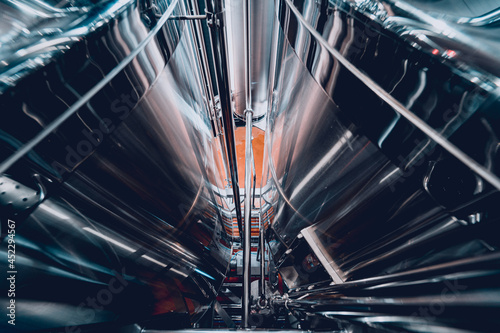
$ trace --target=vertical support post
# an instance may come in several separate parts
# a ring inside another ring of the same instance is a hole
[[[252,110],[252,95],[251,91],[252,85],[251,70],[250,47],[251,36],[250,23],[250,0],[244,0],[244,5],[243,10],[244,16],[243,20],[244,24],[244,43],[245,77],[246,81],[245,90],[246,110]]]
[[[252,179],[251,175],[252,161],[252,122],[253,110],[245,110],[246,120],[246,136],[245,175],[245,191],[244,214],[244,226],[243,259],[243,287],[242,308],[243,312],[242,317],[242,324],[243,328],[249,328],[250,302],[251,263],[251,204],[252,200],[251,196],[252,188],[251,183]]]
[[[252,151],[252,122],[253,112],[252,107],[251,84],[250,36],[250,4],[249,0],[244,0],[243,14],[244,30],[244,35],[245,75],[246,83],[245,87],[246,107],[245,113],[246,119],[246,141],[245,170],[245,182],[244,225],[243,272],[242,325],[243,328],[249,328],[250,304],[251,263],[251,209],[252,205],[251,190]]]

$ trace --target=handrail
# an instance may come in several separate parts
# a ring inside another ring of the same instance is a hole
[[[396,99],[368,76],[357,68],[338,51],[331,46],[304,18],[299,11],[293,4],[291,0],[285,0],[289,7],[296,17],[309,32],[338,62],[348,70],[380,98],[389,105],[397,112],[439,145],[492,185],[500,191],[500,178],[495,175],[483,166],[471,158],[456,146],[443,137],[435,130],[416,115],[405,107]],[[492,93],[500,92],[500,88],[498,88]]]
[[[103,88],[127,66],[131,63],[138,54],[144,50],[149,43],[163,27],[171,15],[179,0],[174,0],[170,5],[167,10],[162,16],[155,27],[150,31],[144,40],[140,42],[138,46],[115,67],[100,81],[56,119],[41,131],[32,139],[21,147],[12,155],[0,164],[0,173],[4,173],[6,171],[15,163],[30,151],[69,118],[74,114]]]

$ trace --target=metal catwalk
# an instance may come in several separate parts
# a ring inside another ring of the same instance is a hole
[[[318,331],[361,333],[405,332],[422,333],[499,332],[500,315],[500,0],[0,0],[0,217],[1,237],[0,332],[129,333],[201,333],[242,329],[285,332]]]

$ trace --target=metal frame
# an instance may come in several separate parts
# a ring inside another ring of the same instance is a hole
[[[332,258],[328,254],[328,252],[323,250],[320,241],[314,232],[315,228],[313,226],[303,229],[300,233],[304,238],[313,251],[316,256],[325,269],[332,279],[335,284],[339,284],[344,283],[345,279],[339,267],[335,263]]]

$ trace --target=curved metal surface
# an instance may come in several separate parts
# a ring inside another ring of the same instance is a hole
[[[252,83],[251,92],[252,108],[254,112],[254,119],[261,119],[267,112],[267,101],[269,68],[271,60],[271,47],[273,20],[273,2],[265,0],[250,1],[249,11],[251,19],[250,26],[250,63]],[[226,33],[228,37],[228,41],[229,67],[231,79],[231,93],[233,101],[235,115],[244,120],[245,116],[246,102],[245,97],[247,84],[245,78],[245,49],[244,44],[245,38],[243,21],[244,15],[244,7],[245,1],[227,1],[225,9],[226,16],[228,23],[226,27]]]
[[[271,251],[269,286],[261,279],[261,302],[253,305],[248,288],[254,269],[244,266],[244,305],[227,307],[228,313],[244,310],[244,316],[230,318],[219,303],[217,307],[229,323],[242,319],[244,327],[254,326],[358,332],[436,332],[491,331],[498,326],[499,292],[499,180],[499,94],[498,29],[493,12],[476,22],[423,11],[414,1],[314,0],[251,1],[250,84],[244,79],[243,1],[207,1],[207,16],[197,12],[198,1],[67,1],[1,1],[0,44],[0,106],[9,112],[0,125],[0,171],[1,269],[11,274],[0,286],[6,290],[15,286],[16,330],[115,332],[123,333],[210,326],[215,320],[209,309],[224,279],[234,289],[241,266],[228,270],[233,254],[231,195],[226,188],[225,149],[235,172],[233,116],[248,116],[247,148],[251,140],[251,124],[266,115],[265,159],[261,194],[268,230],[260,230],[261,274],[265,267],[264,235]],[[247,149],[245,224],[257,219],[256,211],[251,212],[251,155]],[[213,70],[223,115],[224,137],[220,137],[219,114],[210,75]],[[240,211],[237,173],[231,174],[237,219]],[[245,225],[245,257],[253,256],[249,228]],[[211,35],[199,23],[186,20],[207,17]],[[13,296],[3,294],[0,304],[7,309]],[[202,40],[211,37],[212,58]],[[10,332],[12,325],[3,321],[0,330]],[[223,287],[225,297],[238,298]],[[10,251],[15,240],[15,262]]]
[[[212,42],[212,53],[215,64],[216,78],[221,110],[221,114],[224,131],[224,136],[227,153],[228,163],[231,179],[231,185],[236,216],[240,236],[241,238],[243,228],[242,223],[240,192],[237,160],[235,146],[235,142],[234,121],[229,93],[229,78],[228,59],[226,47],[227,40],[224,32],[224,28],[227,24],[224,17],[222,0],[215,2],[215,6],[209,1],[205,1],[207,12],[214,14],[210,26],[210,38]]]
[[[493,332],[498,322],[497,316],[492,316],[498,309],[498,286],[495,280],[498,278],[499,270],[490,268],[498,266],[499,253],[495,253],[406,272],[375,278],[371,278],[341,285],[321,287],[316,284],[290,294],[290,299],[275,300],[279,303],[285,302],[289,309],[302,312],[315,313],[318,319],[329,321],[333,326],[337,322],[345,324],[370,323],[370,326],[382,331],[401,330],[409,332],[455,332]]]
[[[328,7],[321,1],[277,1],[276,10],[281,29],[272,94],[272,107],[268,116],[266,145],[268,170],[264,176],[271,188],[265,199],[274,203],[275,217],[269,237],[274,258],[295,301],[282,300],[289,309],[295,308],[298,314],[313,313],[320,319],[330,310],[330,319],[375,323],[376,327],[418,331],[418,325],[428,325],[429,331],[438,331],[444,327],[469,328],[467,319],[449,319],[472,306],[471,313],[480,313],[485,308],[495,312],[499,304],[483,293],[479,281],[487,278],[493,294],[499,287],[488,276],[496,274],[496,261],[489,261],[467,290],[473,301],[465,305],[466,295],[453,303],[453,314],[431,319],[417,315],[416,321],[409,320],[415,305],[439,299],[439,286],[420,288],[428,296],[408,307],[405,298],[398,299],[381,285],[375,301],[373,290],[366,290],[366,298],[355,298],[347,289],[363,281],[420,270],[421,278],[432,284],[437,273],[431,267],[463,260],[480,261],[481,256],[498,255],[498,240],[491,236],[500,215],[495,203],[498,198],[498,175],[497,152],[491,153],[491,144],[498,145],[497,117],[492,116],[499,100],[496,73],[469,61],[466,67],[459,64],[468,57],[465,49],[458,59],[444,59],[408,37],[407,31],[417,36],[434,36],[428,44],[449,50],[446,36],[428,27],[422,30],[417,21],[405,20],[399,30],[389,23],[398,21],[390,6],[374,6],[378,2],[332,1]],[[327,279],[337,286],[335,293],[323,297],[316,289]],[[461,156],[459,162],[450,145],[435,145],[434,139],[452,142]],[[488,317],[479,330],[485,330],[496,321]],[[360,307],[365,307],[374,313],[353,313]],[[409,285],[417,284],[417,277],[408,276]],[[480,128],[487,129],[481,137],[466,134],[481,132]],[[459,274],[461,268],[455,267],[450,271]],[[404,113],[408,110],[414,115],[408,118]],[[400,293],[412,293],[402,287]],[[394,302],[402,306],[389,308]],[[477,174],[487,177],[489,184]]]
[[[447,21],[476,26],[485,26],[495,24],[500,18],[500,2],[493,0],[466,1],[451,2],[444,0],[430,2],[415,0],[405,0],[410,4],[415,7],[427,12],[438,18],[444,19]]]
[[[19,159],[27,153],[43,140],[53,131],[57,128],[75,113],[92,98],[104,87],[108,84],[140,54],[152,39],[153,39],[169,17],[171,13],[171,9],[163,15],[157,25],[127,56],[100,81],[74,104],[67,110],[46,127],[31,140],[17,151],[5,161],[0,164],[0,172],[4,172],[10,167]],[[144,65],[147,66],[147,62],[143,61]],[[64,43],[66,47],[70,46],[66,43]],[[33,55],[29,53],[29,57],[33,57]],[[42,46],[42,48],[46,48],[46,46]]]
[[[296,38],[292,43],[295,47],[295,53],[298,57],[306,66],[309,70],[298,79],[294,79],[298,73],[305,70],[301,63],[293,60],[294,54],[285,47],[283,54],[283,60],[291,63],[289,65],[285,62],[284,67],[285,73],[281,75],[286,78],[283,87],[274,90],[274,94],[280,97],[280,102],[285,104],[281,110],[277,109],[273,110],[278,118],[283,118],[279,125],[286,124],[285,130],[291,133],[293,127],[297,133],[284,135],[275,129],[270,131],[271,137],[276,137],[280,140],[287,140],[284,136],[292,138],[288,141],[288,147],[283,147],[271,142],[267,149],[276,149],[284,153],[280,156],[274,158],[270,152],[270,160],[276,159],[286,170],[277,172],[278,179],[282,173],[288,178],[292,168],[289,166],[291,153],[301,147],[296,147],[297,143],[300,139],[300,132],[307,132],[306,128],[314,128],[308,127],[304,124],[304,118],[313,113],[311,111],[298,113],[298,110],[303,110],[307,108],[311,110],[318,109],[313,103],[304,104],[300,107],[296,107],[300,102],[302,91],[307,91],[303,94],[307,96],[312,96],[314,89],[318,90],[318,98],[314,98],[313,101],[322,98],[322,102],[317,102],[318,106],[327,103],[328,96],[321,97],[325,90],[313,88],[318,83],[321,85],[326,82],[330,82],[330,86],[322,86],[340,109],[347,110],[342,114],[345,114],[346,124],[352,123],[364,128],[362,133],[370,138],[372,143],[386,156],[395,164],[402,168],[402,171],[416,169],[426,159],[436,152],[436,146],[421,133],[416,132],[411,124],[407,123],[396,113],[389,111],[388,106],[383,104],[379,107],[375,108],[381,111],[373,111],[374,106],[370,106],[370,102],[376,103],[377,97],[369,102],[366,98],[362,99],[349,98],[354,90],[364,94],[369,90],[361,85],[365,83],[357,83],[352,80],[341,65],[331,60],[328,60],[329,52],[325,54],[320,44],[316,42],[300,24],[296,26],[296,22],[292,16],[290,25],[298,27],[295,29],[288,29],[286,33],[288,37]],[[427,87],[429,84],[428,78],[431,74],[443,70],[436,68],[423,68],[416,78],[420,78],[420,83],[416,83],[414,90],[408,90],[408,97],[403,97],[399,94],[396,95],[398,99],[407,99],[406,106],[416,110],[424,105],[433,105],[437,113],[444,114],[453,112],[453,116],[449,117],[443,116],[444,124],[439,127],[439,135],[451,136],[453,140],[459,136],[452,136],[460,127],[479,126],[485,118],[473,117],[474,113],[478,110],[483,112],[487,109],[491,107],[490,101],[498,100],[495,93],[488,95],[481,86],[471,87],[465,89],[457,107],[453,110],[453,105],[449,107],[454,111],[443,111],[442,108],[446,103],[450,103],[449,99],[439,96],[434,89],[440,87],[433,85],[443,83],[448,86],[447,81],[432,81],[431,86]],[[305,17],[314,17],[320,14],[320,8],[316,5],[310,2],[305,2],[301,7],[304,12]],[[367,30],[357,29],[352,30],[353,36],[345,35],[340,34],[343,31],[338,24],[338,29],[332,30],[344,37],[347,41],[351,41],[356,38],[355,34],[361,34]],[[348,48],[343,51],[347,56],[354,57],[353,64],[363,64],[363,59],[359,59],[350,47],[355,47],[348,43]],[[323,21],[320,19],[316,19],[315,24],[325,29],[327,23],[324,19],[331,20],[335,20],[335,14],[323,14]],[[440,124],[432,120],[439,116],[431,113],[423,118],[417,118],[428,127],[428,124]],[[484,175],[491,175],[490,180],[495,183],[496,176],[491,174],[491,164],[481,168]],[[409,75],[403,71],[403,78],[396,76],[392,78],[396,83],[396,88],[406,76],[410,79]],[[459,148],[464,148],[467,152],[471,151],[471,140],[469,140],[467,146],[460,141],[456,140],[460,143]],[[481,140],[472,141],[472,145],[476,145],[476,150],[484,150],[480,147],[486,143]],[[325,77],[315,76],[315,73],[329,73],[334,76],[325,81]],[[377,68],[374,64],[377,60],[372,60],[367,70],[374,72]],[[300,172],[306,180],[301,184],[310,184],[307,172]],[[308,144],[310,148],[318,150],[318,143],[309,141]],[[287,8],[279,9],[283,18],[288,17]],[[301,126],[290,126],[290,120],[285,120],[288,115],[293,115],[289,118]],[[314,115],[325,123],[329,123],[324,116],[319,116],[316,110]],[[319,46],[318,52],[313,52],[304,51],[303,47],[312,47],[313,51]],[[470,81],[463,77],[462,83],[465,87],[470,86]],[[328,158],[327,151],[319,156],[325,156],[324,163],[333,161]],[[383,44],[384,35],[380,34],[378,38],[378,43]],[[315,168],[310,166],[302,166],[304,168],[316,171],[322,167]],[[297,161],[306,161],[311,162],[311,158],[297,158]],[[299,82],[307,82],[307,84],[301,84],[297,87],[287,83],[291,81],[295,86]],[[308,80],[307,76],[312,74],[316,82]],[[292,197],[290,192],[284,200],[289,202]],[[325,71],[328,67],[328,64],[334,65],[333,70]],[[291,206],[303,216],[306,215],[297,209],[296,205]],[[342,86],[334,84],[342,78]],[[465,161],[471,158],[461,153]],[[386,49],[380,48],[376,52],[386,52]],[[276,125],[275,121],[271,119],[270,126]],[[419,110],[416,117],[423,117]],[[336,17],[342,24],[342,16]],[[402,141],[401,139],[401,133],[406,132]],[[318,135],[324,141],[325,135]],[[338,40],[335,45],[343,45]],[[337,136],[344,137],[342,131]],[[317,12],[317,14],[310,14],[309,9],[313,12]],[[347,132],[348,135],[353,136],[351,132]],[[373,110],[368,114],[367,109]],[[335,149],[333,149],[332,156],[334,156]],[[300,184],[295,177],[293,181],[295,181]],[[311,150],[305,149],[309,154]],[[274,168],[279,171],[279,166]],[[292,233],[292,238],[297,234]],[[335,106],[329,106],[330,110]],[[312,140],[309,134],[308,140]],[[288,157],[289,163],[285,161]],[[485,160],[480,160],[484,163],[488,158]],[[475,154],[468,155],[475,157]],[[335,25],[330,25],[330,27],[335,27]],[[379,53],[378,57],[383,57]],[[429,96],[424,99],[423,96]],[[472,98],[474,102],[468,99]],[[314,131],[317,132],[317,126]],[[281,211],[277,209],[278,214]],[[341,77],[337,76],[342,73]],[[290,110],[286,109],[291,106]],[[463,125],[468,122],[467,126]],[[388,81],[388,77],[384,80]],[[278,104],[277,108],[281,108]],[[279,79],[275,82],[280,82]]]
[[[2,39],[1,44],[2,60],[0,69],[2,74],[2,91],[16,85],[18,81],[35,70],[52,62],[54,57],[65,53],[77,42],[86,35],[101,31],[106,21],[117,20],[138,5],[135,1],[116,1],[100,1],[95,4],[85,1],[75,4],[64,1],[57,5],[63,8],[55,7],[44,1],[5,1],[1,2],[2,10]]]
[[[146,325],[156,318],[177,314],[180,319],[172,326],[181,328],[202,315],[214,298],[228,268],[231,251],[231,240],[223,228],[220,210],[228,208],[223,182],[219,141],[213,137],[206,100],[203,95],[199,69],[190,64],[196,63],[191,33],[185,23],[170,21],[161,29],[143,23],[144,11],[134,3],[117,2],[114,9],[121,14],[114,17],[102,16],[101,29],[91,30],[63,56],[50,58],[53,64],[40,73],[36,67],[29,68],[29,76],[19,78],[15,86],[1,96],[3,105],[9,105],[13,117],[2,124],[2,156],[6,156],[48,126],[75,100],[83,96],[108,73],[118,72],[115,78],[111,78],[85,103],[23,157],[5,172],[22,184],[32,184],[28,180],[33,172],[40,173],[48,191],[44,201],[21,211],[7,205],[2,207],[2,222],[15,221],[17,287],[15,297],[19,311],[15,329],[26,330],[41,329],[76,330],[100,323],[142,323]],[[163,3],[166,16],[158,24],[164,24],[169,14],[181,15],[185,12],[182,5]],[[1,267],[7,272],[7,237],[3,242]],[[123,58],[132,60],[130,65],[113,69]],[[10,330],[10,323],[1,322],[2,330]],[[61,314],[54,318],[47,317],[47,312]],[[9,300],[5,294],[0,302],[5,305]],[[147,305],[137,311],[137,302]],[[155,36],[147,33],[157,30],[161,32]],[[33,97],[26,93],[38,89]],[[45,89],[47,97],[39,100]],[[144,51],[133,51],[144,45]],[[83,49],[87,57],[80,58]]]

